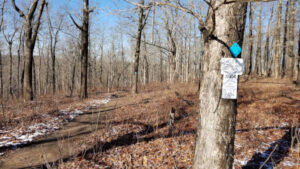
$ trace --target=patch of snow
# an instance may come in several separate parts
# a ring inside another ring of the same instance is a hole
[[[285,127],[289,126],[289,123],[285,122],[283,122],[282,124],[281,122],[281,127]]]
[[[1,130],[0,129],[0,134],[4,134],[8,132],[7,131]]]
[[[293,167],[294,166],[300,165],[300,163],[297,164],[293,162],[289,161],[285,161],[281,164],[283,164],[283,166]]]
[[[59,117],[51,117],[50,115],[46,114],[42,115],[45,119],[51,119],[44,123],[37,123],[30,126],[25,129],[23,128],[8,130],[9,131],[0,130],[0,148],[5,147],[11,147],[14,149],[21,145],[23,145],[33,141],[36,137],[45,135],[57,130],[65,123],[66,123],[84,113],[83,111],[76,109],[72,111],[71,112],[71,108],[68,108],[64,110],[60,110],[60,114]],[[104,104],[106,104],[110,101],[109,97],[108,99],[98,100],[94,100],[89,104],[93,104],[93,106],[100,106]],[[91,106],[86,107],[89,109],[90,107]]]
[[[106,104],[110,102],[110,100],[108,97],[107,99],[97,100],[93,100],[89,102],[90,106],[96,106],[94,107],[100,106],[104,104]]]
[[[243,166],[247,164],[248,160],[249,159],[241,159],[243,160],[234,159],[234,164],[237,164]]]

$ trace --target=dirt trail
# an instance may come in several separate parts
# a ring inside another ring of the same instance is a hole
[[[81,152],[91,147],[79,147],[78,142],[89,134],[104,126],[98,125],[99,122],[102,122],[110,118],[114,110],[124,105],[133,104],[131,100],[123,96],[123,98],[118,98],[112,99],[109,103],[98,109],[90,110],[83,115],[79,116],[73,121],[62,127],[62,129],[55,132],[47,136],[45,136],[27,145],[23,148],[8,152],[4,158],[0,162],[0,169],[30,168],[34,168],[42,165],[60,160],[75,155],[79,152]],[[92,147],[94,145],[89,145]]]

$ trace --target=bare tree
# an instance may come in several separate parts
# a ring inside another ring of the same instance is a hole
[[[48,25],[50,40],[50,54],[52,61],[52,92],[55,93],[56,91],[56,73],[55,69],[56,53],[56,48],[58,40],[59,33],[61,30],[62,25],[63,21],[63,15],[59,18],[59,22],[55,32],[54,31],[50,17],[49,12],[48,2],[46,5],[47,13]]]
[[[271,74],[271,67],[270,62],[271,60],[270,55],[271,57],[270,52],[269,46],[270,44],[271,28],[270,29],[271,25],[273,16],[273,7],[272,5],[270,17],[268,22],[268,26],[267,30],[265,43],[264,46],[264,74],[268,76],[272,75]]]
[[[135,53],[134,59],[133,76],[133,82],[132,91],[133,93],[137,93],[138,91],[138,72],[139,66],[140,52],[141,40],[142,32],[146,23],[146,18],[144,13],[144,9],[141,7],[139,7],[139,13],[138,28],[136,40]],[[140,5],[144,5],[144,0],[140,0]]]
[[[36,17],[34,15],[38,5],[39,1],[40,0],[35,0],[33,1],[29,10],[27,14],[25,15],[23,11],[16,5],[15,0],[12,0],[12,4],[14,8],[24,20],[25,21],[26,51],[25,57],[24,78],[24,89],[23,91],[25,100],[33,100],[34,98],[32,80],[33,57],[33,54],[36,40],[38,32],[40,26],[40,22],[45,4],[45,0],[41,0],[39,9],[38,13]],[[35,17],[37,19],[34,21]]]
[[[277,5],[276,23],[274,42],[274,60],[273,58],[274,66],[274,76],[276,79],[280,77],[280,55],[279,51],[280,39],[281,21],[282,9],[282,0],[278,0]]]
[[[286,4],[285,16],[284,25],[284,29],[283,42],[282,57],[281,72],[281,76],[284,77],[286,72],[286,63],[287,65],[286,50],[287,46],[286,44],[288,39],[287,35],[288,23],[289,5],[289,1],[287,1]]]
[[[93,9],[89,9],[89,0],[83,0],[83,11],[82,26],[79,26],[70,14],[70,17],[74,24],[81,32],[81,77],[80,94],[80,98],[88,98],[88,92],[87,88],[88,80],[88,64],[89,44],[89,15],[92,11],[93,13]]]
[[[3,98],[3,88],[4,90],[3,85],[3,68],[2,61],[2,57],[1,48],[0,51],[0,78],[1,82],[0,84],[1,86],[0,91],[1,89],[0,93],[1,101]],[[0,32],[2,31],[3,21],[4,11],[6,0],[3,0],[1,6],[1,13],[0,18],[1,16],[0,21]]]
[[[253,18],[254,12],[253,7],[253,3],[250,2],[249,5],[249,63],[248,74],[249,78],[252,71],[252,62],[253,58],[252,60],[253,44]]]
[[[16,20],[14,16],[13,26],[14,24],[13,32],[10,33],[6,32],[6,34],[4,29],[3,31],[3,35],[8,45],[9,49],[10,66],[9,67],[9,94],[11,98],[13,98],[13,94],[12,81],[13,77],[12,73],[13,59],[12,50],[14,39],[15,36],[18,30],[17,26],[16,25]]]
[[[177,1],[174,4],[170,1],[160,2],[155,5],[167,5],[181,10],[192,15],[198,19],[199,25],[199,29],[203,35],[205,49],[205,53],[203,59],[203,81],[201,85],[200,94],[201,101],[200,102],[198,127],[194,160],[194,168],[222,168],[231,169],[233,165],[234,155],[234,147],[235,127],[237,108],[237,104],[236,100],[225,100],[221,99],[222,77],[220,70],[220,61],[222,57],[230,57],[232,56],[229,50],[229,45],[235,42],[242,44],[245,25],[247,7],[247,3],[239,3],[215,0],[209,1],[211,2],[205,1],[209,7],[207,21],[203,21],[201,16],[192,10],[185,7]]]
[[[256,74],[259,76],[261,76],[262,72],[262,59],[261,55],[262,49],[261,51],[262,43],[262,27],[261,29],[262,25],[262,2],[260,2],[259,5],[259,16],[257,30],[257,42],[256,59]]]
[[[296,70],[297,65],[293,63],[297,63],[297,61],[296,57],[294,53],[294,46],[295,38],[294,34],[295,26],[295,0],[290,0],[289,15],[289,19],[288,34],[287,51],[287,63],[286,76],[290,79],[296,80],[297,75],[295,77],[294,74],[297,74],[296,72],[297,68]]]

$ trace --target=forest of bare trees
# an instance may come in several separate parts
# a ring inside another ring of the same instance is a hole
[[[58,92],[71,93],[77,92],[82,98],[87,97],[87,90],[96,87],[103,87],[107,88],[133,86],[133,91],[138,91],[136,86],[157,81],[167,81],[171,83],[175,81],[196,81],[199,77],[200,59],[205,50],[204,41],[198,27],[197,18],[186,14],[186,11],[163,5],[159,5],[140,9],[138,13],[127,12],[124,16],[120,14],[120,20],[117,26],[121,29],[115,29],[110,33],[112,38],[103,35],[104,31],[89,33],[97,35],[97,39],[90,38],[90,42],[83,43],[83,39],[89,39],[87,30],[92,23],[86,23],[89,18],[87,13],[91,13],[94,9],[83,10],[82,25],[77,24],[72,14],[67,11],[55,14],[50,12],[51,2],[35,1],[30,6],[30,11],[24,11],[13,1],[4,1],[2,3],[2,46],[1,51],[2,55],[3,89],[3,98],[18,98],[23,97],[27,100],[32,100],[36,96]],[[248,19],[245,32],[245,42],[242,56],[245,60],[249,78],[264,77],[289,78],[293,81],[297,81],[299,68],[298,45],[298,20],[299,14],[296,1],[280,1],[272,4],[270,8],[262,10],[264,4],[257,2],[251,2],[248,6]],[[199,10],[207,8],[203,2],[190,2],[184,5],[194,10],[199,6]],[[72,20],[75,24],[71,31],[67,30],[72,26]],[[205,13],[200,12],[198,17],[204,17]],[[114,39],[123,39],[122,43]],[[79,56],[85,56],[83,61]],[[150,3],[141,1],[140,4]],[[124,39],[129,41],[124,44]],[[138,27],[134,28],[134,22]],[[80,33],[81,39],[77,37]],[[78,51],[79,49],[88,51]]]
[[[233,57],[229,49],[236,41],[242,48],[242,52],[238,57],[244,59],[245,69],[243,76],[244,81],[264,79],[283,79],[295,84],[300,84],[300,22],[299,0],[280,0],[268,2],[259,1],[193,0],[186,1],[174,0],[112,0],[113,7],[108,7],[95,0],[89,0],[77,1],[76,7],[67,3],[58,7],[55,0],[33,0],[27,1],[1,0],[0,12],[0,96],[2,101],[36,101],[45,96],[61,96],[72,97],[77,96],[81,99],[86,99],[94,92],[129,91],[134,94],[138,94],[143,87],[153,83],[169,84],[186,83],[192,83],[199,84],[198,124],[197,137],[195,144],[194,168],[232,168],[234,159],[234,137],[236,128],[237,100],[227,100],[221,99],[222,84],[222,75],[220,69],[220,59]]]

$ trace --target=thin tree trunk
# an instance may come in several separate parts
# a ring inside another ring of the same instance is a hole
[[[263,28],[261,28],[262,22],[262,2],[260,2],[259,5],[259,13],[258,28],[257,26],[258,32],[257,30],[258,34],[257,44],[256,61],[256,74],[259,76],[263,75],[262,74],[262,61],[261,54],[262,50],[261,52],[262,42],[262,33],[261,29]]]
[[[234,3],[219,5],[224,1],[215,0],[211,0],[210,3],[214,9],[217,5],[220,8],[214,13],[212,9],[209,9],[207,22],[205,28],[199,26],[200,30],[204,33],[205,53],[203,60],[203,72],[204,70],[203,80],[200,91],[200,103],[197,135],[193,169],[206,169],[210,168],[215,169],[232,169],[234,158],[234,145],[237,105],[237,101],[221,99],[222,77],[220,69],[220,60],[224,57],[230,57],[232,56],[228,48],[228,46],[236,41],[241,47],[243,43],[243,37],[246,20],[247,3]],[[217,38],[224,42],[224,44],[212,39],[208,40],[209,37]],[[208,34],[211,30],[206,30],[214,27],[214,35]],[[231,16],[238,16],[238,18]],[[217,22],[213,22],[214,19]]]
[[[252,71],[252,62],[253,58],[252,60],[253,44],[253,14],[254,16],[253,6],[251,5],[253,5],[250,1],[249,6],[249,20],[250,18],[249,23],[249,65],[247,75],[248,73],[248,76],[249,78]]]
[[[2,59],[2,55],[0,50],[0,75],[1,85],[0,83],[1,86],[0,91],[1,89],[0,94],[1,100],[3,100],[3,70]]]
[[[9,73],[9,93],[11,98],[13,98],[13,94],[12,83],[12,63],[13,65],[12,61],[13,63],[12,52],[12,42],[9,42],[9,56],[10,60]]]
[[[37,93],[37,87],[36,72],[36,66],[34,58],[33,57],[32,63],[32,67],[33,71],[32,69],[33,75],[33,93],[36,97]]]
[[[284,77],[286,73],[286,65],[288,61],[287,62],[286,53],[287,44],[286,44],[288,39],[287,36],[288,25],[288,21],[289,5],[289,1],[287,1],[286,4],[285,16],[284,27],[283,43],[282,59],[281,72],[282,73],[281,76]]]
[[[137,93],[138,91],[138,77],[139,61],[140,53],[141,37],[143,29],[144,25],[143,27],[144,14],[144,10],[143,8],[139,8],[139,13],[138,30],[136,39],[135,56],[134,62],[133,77],[133,82],[132,93]],[[140,5],[144,5],[144,0],[140,0]]]
[[[70,91],[71,89],[70,97],[74,96],[73,95],[74,90],[75,86],[75,78],[76,70],[77,60],[77,56],[75,56],[72,72],[71,84],[71,88]]]

